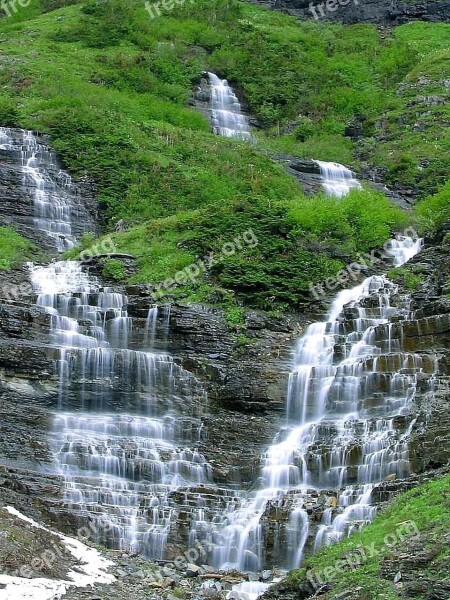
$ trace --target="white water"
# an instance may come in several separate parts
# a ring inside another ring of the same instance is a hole
[[[54,418],[52,440],[55,453],[55,468],[65,478],[65,505],[80,517],[80,525],[91,522],[94,541],[159,558],[163,555],[176,507],[170,501],[170,494],[180,486],[196,486],[210,479],[210,467],[194,447],[199,438],[200,416],[206,402],[206,396],[200,384],[191,374],[175,364],[170,356],[152,351],[160,315],[163,338],[167,333],[171,310],[150,307],[144,335],[136,329],[127,312],[127,296],[102,287],[98,280],[84,271],[81,263],[76,261],[58,261],[45,266],[30,265],[30,276],[36,296],[36,304],[44,308],[50,318],[50,337],[59,374],[58,408]],[[22,167],[24,192],[30,192],[34,202],[37,228],[50,236],[58,250],[72,246],[76,241],[72,233],[71,181],[69,177],[56,169],[52,153],[38,143],[32,133],[23,131],[19,140],[10,141],[7,130],[0,130],[0,142],[4,150],[13,150]],[[144,350],[131,350],[136,343],[144,345]]]
[[[44,146],[38,143],[36,138],[31,131],[24,131],[20,150],[23,175],[23,184],[25,188],[31,188],[34,200],[35,217],[34,221],[36,228],[45,233],[53,240],[58,250],[61,251],[74,245],[75,239],[72,233],[71,220],[71,207],[68,195],[64,193],[71,187],[71,179],[68,173],[58,170],[56,177],[48,174],[56,168],[53,158],[53,154]],[[47,164],[45,171],[38,167],[43,163]]]
[[[245,140],[251,140],[252,138],[247,117],[242,113],[241,106],[236,96],[226,80],[222,80],[212,73],[208,73],[208,76],[211,88],[211,120],[214,133],[225,137],[234,138],[239,138]]]
[[[267,591],[271,584],[259,582],[241,582],[241,583],[234,585],[231,591],[227,593],[226,600],[255,600],[266,591]]]
[[[65,503],[80,516],[80,525],[93,519],[96,541],[129,551],[140,551],[152,557],[162,558],[177,511],[170,494],[180,487],[193,487],[210,481],[210,467],[194,447],[201,436],[200,415],[206,400],[201,387],[192,375],[177,366],[169,356],[153,350],[160,326],[166,336],[171,312],[151,305],[142,338],[127,313],[127,297],[102,286],[97,279],[85,273],[77,261],[59,261],[44,267],[32,267],[31,275],[39,304],[50,314],[52,340],[60,375],[59,402],[52,434],[58,471],[65,477]],[[383,277],[370,277],[357,287],[339,293],[324,322],[312,324],[298,342],[287,398],[287,423],[264,457],[258,491],[246,496],[236,490],[225,496],[227,505],[216,514],[208,510],[200,493],[190,531],[190,544],[206,539],[213,547],[211,559],[216,567],[258,571],[264,566],[264,514],[272,505],[290,511],[281,543],[280,564],[289,569],[301,561],[311,527],[304,502],[310,490],[335,490],[335,504],[326,509],[315,542],[316,548],[340,538],[373,518],[371,491],[374,483],[388,476],[405,476],[409,471],[407,432],[398,432],[394,417],[405,414],[414,395],[416,378],[422,367],[421,357],[404,351],[393,319],[409,316],[409,299],[398,297],[395,286]],[[36,211],[55,202],[62,222],[71,217],[70,203],[54,180],[52,156],[42,151],[34,152],[29,133],[24,132],[22,155],[35,154],[24,184],[39,189],[39,180],[47,182],[35,197]],[[404,237],[391,241],[392,263],[398,267],[420,250],[420,242]],[[71,244],[69,230],[60,225],[54,239],[59,249]],[[5,150],[10,147],[7,134],[0,130],[0,144]],[[45,218],[36,218],[45,232],[53,231]],[[139,337],[143,350],[133,350]],[[257,593],[243,588],[241,593]]]
[[[336,163],[317,160],[313,162],[317,163],[320,169],[323,180],[323,186],[326,193],[328,196],[342,197],[348,194],[351,189],[361,189],[361,185],[357,179],[354,176],[353,172],[344,166]]]
[[[99,282],[83,272],[80,263],[65,260],[46,267],[33,267],[31,278],[37,296],[37,304],[44,307],[51,316],[51,334],[54,344],[59,347],[60,409],[54,420],[54,440],[58,469],[65,478],[65,502],[85,519],[89,516],[96,521],[96,539],[108,545],[158,558],[162,558],[172,522],[173,507],[169,505],[168,494],[179,486],[197,485],[209,480],[209,468],[203,456],[184,444],[198,438],[198,416],[206,397],[197,381],[174,363],[170,356],[144,351],[131,350],[125,347],[132,332],[132,319],[127,316],[125,296],[100,287]],[[78,411],[68,410],[75,402],[80,405]],[[177,416],[180,410],[184,411],[184,418]],[[124,405],[129,407],[128,412],[123,412]]]
[[[295,366],[290,376],[287,403],[287,424],[265,455],[260,480],[260,489],[254,494],[230,504],[226,516],[217,524],[213,524],[209,532],[209,541],[215,544],[212,563],[221,568],[235,568],[242,571],[257,571],[264,567],[264,534],[262,521],[269,504],[282,506],[287,492],[295,490],[297,500],[291,508],[284,551],[286,569],[296,567],[300,562],[309,531],[308,517],[302,502],[311,489],[337,490],[330,497],[331,505],[324,513],[323,520],[316,537],[315,548],[338,540],[372,519],[376,510],[370,501],[373,484],[389,476],[403,477],[409,474],[407,433],[401,434],[396,428],[394,416],[407,415],[415,390],[417,374],[423,369],[421,356],[402,351],[402,344],[391,321],[392,317],[407,317],[409,313],[409,298],[397,297],[396,287],[384,277],[373,276],[354,288],[340,292],[333,303],[325,321],[311,324],[298,343],[295,355]],[[405,237],[400,237],[391,243],[392,264],[399,265],[420,250],[421,242]],[[396,297],[395,305],[391,304],[391,297]]]

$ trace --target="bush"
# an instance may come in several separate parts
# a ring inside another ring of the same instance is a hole
[[[19,116],[17,108],[16,103],[8,97],[0,96],[0,122],[1,126],[6,127],[16,127],[19,121]]]
[[[442,187],[438,193],[428,197],[420,202],[415,207],[415,212],[418,218],[420,230],[423,234],[434,234],[446,223],[450,221],[450,180]]]
[[[33,245],[10,227],[0,227],[0,270],[7,270],[19,263],[29,258]]]
[[[102,262],[102,273],[104,277],[118,281],[124,281],[126,274],[125,267],[121,261],[117,259],[103,259]]]

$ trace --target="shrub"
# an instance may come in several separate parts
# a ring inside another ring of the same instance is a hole
[[[124,281],[126,274],[125,266],[120,260],[116,259],[103,259],[102,262],[102,274],[107,278],[112,279],[118,281]]]
[[[425,234],[435,234],[446,222],[450,221],[450,180],[436,194],[429,196],[420,202],[415,207],[415,212],[418,218],[421,232]]]
[[[29,241],[24,238],[13,229],[10,227],[0,227],[0,270],[7,270],[22,261],[27,259],[33,246]]]

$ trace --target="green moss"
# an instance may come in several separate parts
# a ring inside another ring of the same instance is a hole
[[[30,258],[33,245],[27,240],[20,235],[13,229],[9,227],[0,227],[0,270],[7,270],[19,263]]]

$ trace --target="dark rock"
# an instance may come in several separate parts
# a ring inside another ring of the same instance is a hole
[[[316,18],[332,21],[340,21],[347,24],[364,23],[377,23],[383,25],[397,25],[416,20],[435,22],[447,22],[450,18],[450,6],[447,0],[407,0],[403,1],[395,0],[352,0],[348,2],[336,2],[334,10],[327,10],[324,2],[321,10],[319,6],[322,3],[317,0],[312,3],[315,8],[315,12],[310,10],[310,0],[250,0],[254,3],[263,5],[270,9],[279,10],[304,19],[311,19]]]

